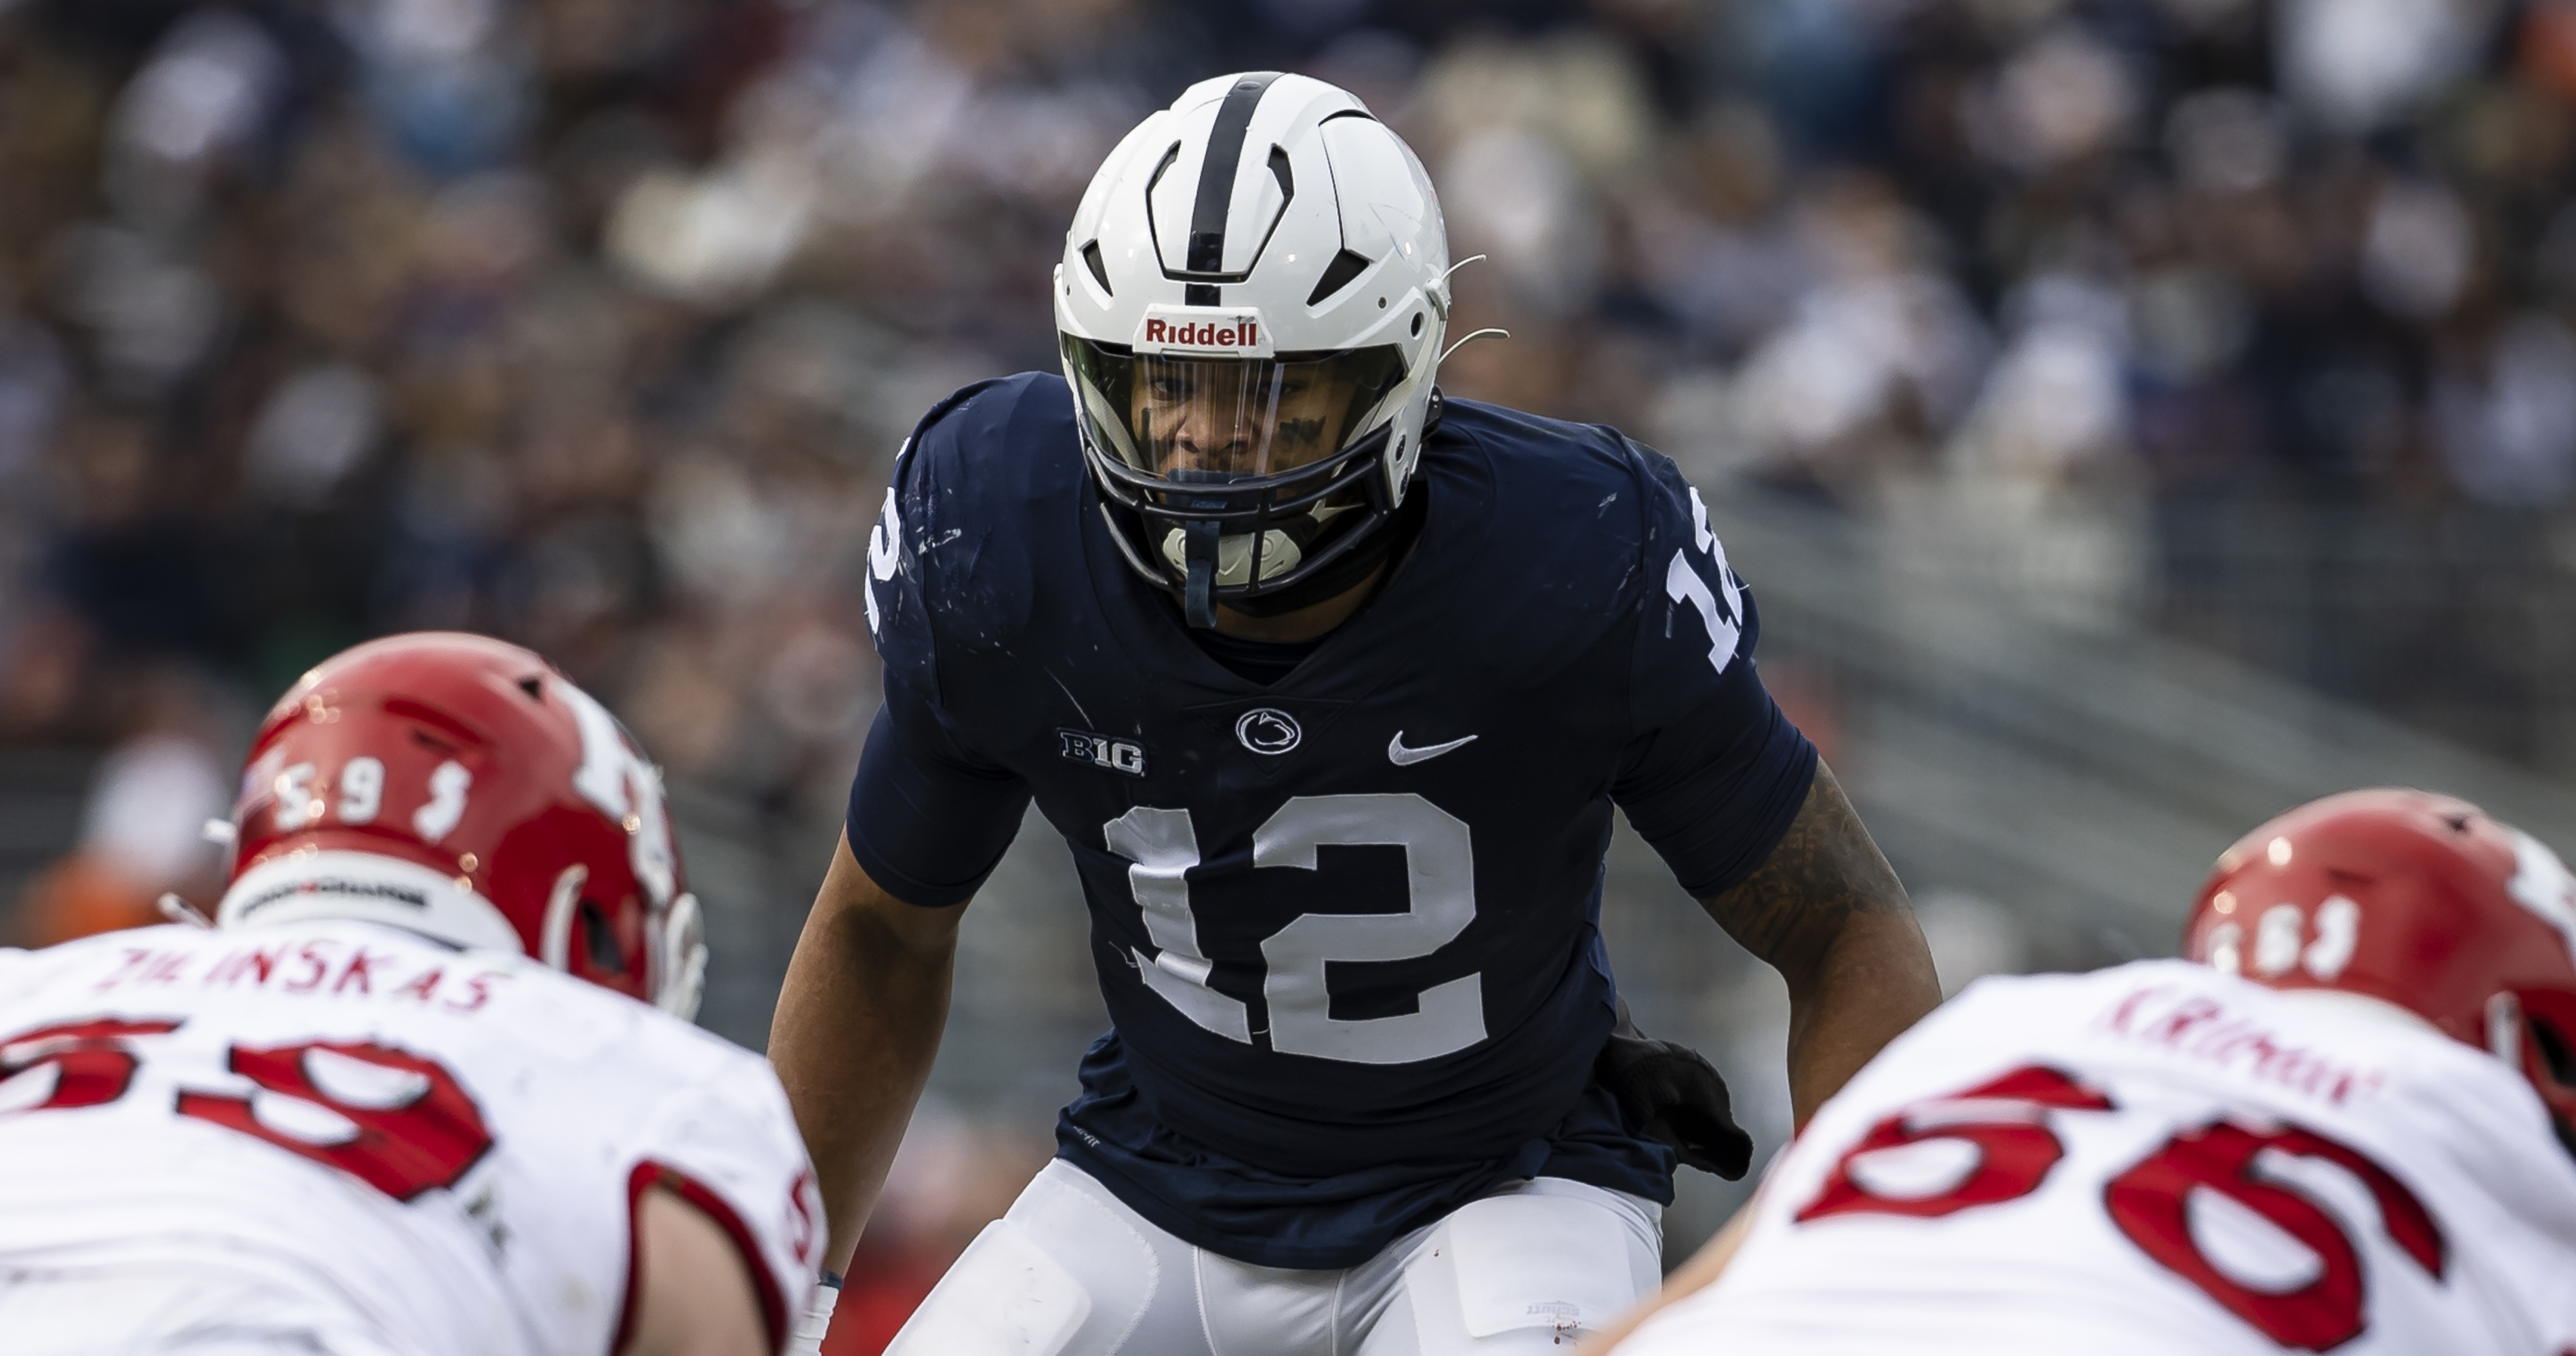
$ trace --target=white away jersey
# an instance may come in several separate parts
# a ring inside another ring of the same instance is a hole
[[[0,951],[0,1323],[10,1352],[153,1351],[183,1330],[289,1335],[332,1355],[607,1356],[627,1315],[633,1201],[662,1184],[709,1212],[742,1247],[775,1345],[811,1287],[821,1246],[821,1204],[783,1094],[764,1061],[654,1009],[513,956],[457,951],[373,923],[321,921],[222,931],[167,927],[111,934],[32,953]]]
[[[1983,980],[1890,1045],[1826,1106],[1767,1176],[1748,1240],[1719,1282],[1654,1316],[1619,1356],[1865,1352],[2259,1356],[2288,1351],[2556,1356],[2576,1340],[2576,1164],[2554,1138],[2539,1100],[2511,1068],[2388,1007],[2339,994],[2285,994],[2183,962],[2144,962],[2086,975]]]

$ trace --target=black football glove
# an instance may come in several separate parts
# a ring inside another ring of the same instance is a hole
[[[1741,1179],[1750,1168],[1752,1138],[1732,1119],[1730,1095],[1720,1075],[1701,1054],[1681,1044],[1647,1038],[1633,1026],[1622,1002],[1619,1024],[1602,1050],[1593,1072],[1596,1081],[1613,1093],[1627,1122],[1641,1134],[1673,1148],[1682,1163],[1732,1181]]]

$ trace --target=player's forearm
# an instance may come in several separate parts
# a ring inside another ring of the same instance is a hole
[[[1940,1002],[1932,964],[1902,884],[1866,831],[1829,768],[1819,762],[1804,805],[1760,869],[1732,889],[1701,903],[1741,944],[1781,972],[1792,1000],[1789,1069],[1794,1114],[1800,1125],[1883,1045]]]
[[[958,914],[965,908],[921,909],[885,895],[857,866],[844,841],[796,946],[775,1013],[768,1049],[813,1159],[830,1223],[828,1266],[844,1271],[934,1061],[949,1002]]]
[[[1940,997],[1930,958],[1910,909],[1850,917],[1806,984],[1793,983],[1788,1058],[1793,1114],[1799,1127],[1890,1041],[1939,1004]]]

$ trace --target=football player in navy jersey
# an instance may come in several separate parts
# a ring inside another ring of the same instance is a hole
[[[945,1013],[958,918],[1034,803],[1070,846],[1092,915],[1092,949],[1115,1028],[1091,1049],[1058,1130],[1059,1156],[963,1256],[892,1347],[902,1353],[1552,1352],[1654,1287],[1675,1159],[1741,1174],[1750,1148],[1704,1061],[1625,1032],[1597,921],[1614,804],[1725,928],[1789,981],[1791,1093],[1801,1118],[1939,996],[1903,890],[1812,748],[1766,694],[1752,663],[1757,615],[1673,463],[1613,432],[1440,397],[1432,385],[1448,318],[1448,248],[1434,191],[1414,154],[1350,94],[1305,77],[1262,73],[1201,82],[1116,147],[1079,206],[1054,283],[1064,369],[972,385],[929,411],[905,446],[870,546],[866,597],[887,693],[853,786],[845,837],[792,961],[770,1045],[820,1168],[837,1258],[847,1259],[931,1065]]]

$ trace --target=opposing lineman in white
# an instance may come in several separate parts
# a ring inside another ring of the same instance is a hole
[[[323,664],[282,699],[262,728],[232,824],[238,848],[216,927],[173,925],[0,954],[0,1348],[13,1356],[451,1356],[600,1356],[777,1352],[809,1300],[821,1247],[821,1206],[783,1095],[764,1061],[689,1025],[703,959],[654,773],[598,705],[532,653],[474,636],[418,635],[368,644]]]
[[[1672,1281],[1666,1305],[1615,1348],[1617,1356],[1799,1356],[1851,1352],[2239,1356],[2331,1351],[2343,1355],[2556,1356],[2576,1345],[2576,1040],[2576,897],[2555,855],[2462,802],[2418,792],[2370,791],[2327,798],[2259,828],[2229,852],[2203,891],[2183,961],[2141,962],[2088,975],[1984,979],[1883,1051],[1778,1159],[1746,1214]]]

